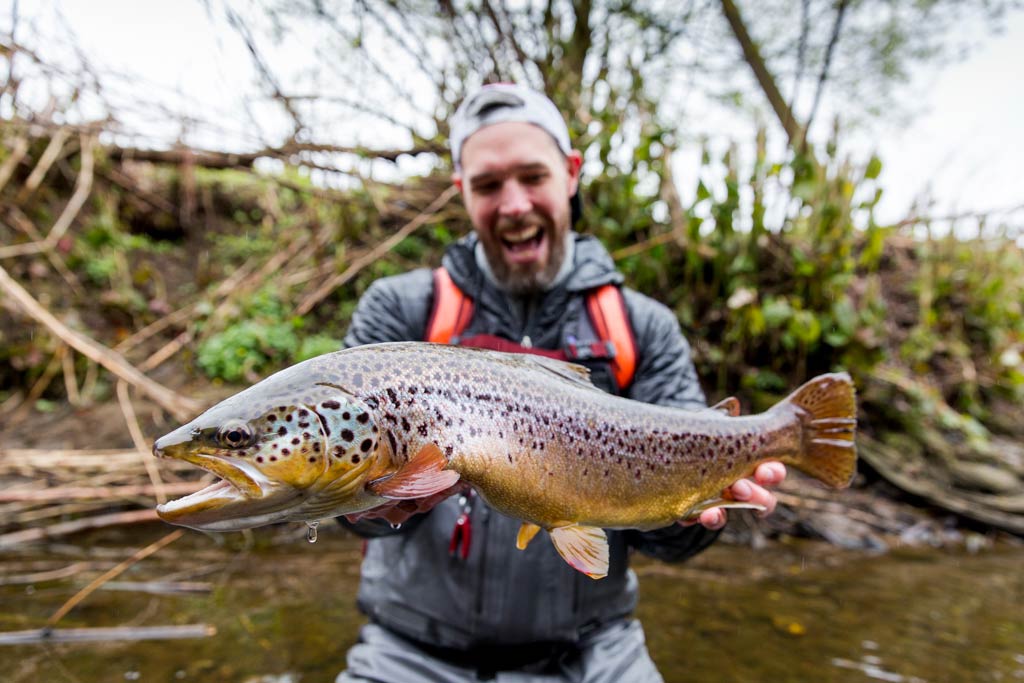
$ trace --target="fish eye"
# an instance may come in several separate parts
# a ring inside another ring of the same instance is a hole
[[[252,432],[247,425],[239,423],[232,423],[224,426],[218,431],[217,438],[221,445],[228,448],[239,448],[247,446],[252,443],[253,436]]]

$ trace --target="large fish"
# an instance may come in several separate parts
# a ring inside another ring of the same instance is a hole
[[[749,507],[724,498],[722,492],[761,463],[780,460],[836,488],[845,487],[854,475],[856,410],[853,386],[848,374],[822,374],[764,413],[739,417],[735,398],[698,412],[658,406],[608,395],[590,383],[587,369],[536,355],[510,354],[452,346],[411,342],[370,345],[323,355],[281,371],[217,405],[154,443],[154,455],[188,461],[221,477],[221,481],[191,495],[159,506],[156,511],[167,522],[205,530],[238,530],[286,520],[311,520],[368,510],[393,500],[422,498],[446,490],[461,480],[473,486],[494,508],[523,521],[517,544],[523,549],[540,528],[547,530],[557,550],[572,566],[597,579],[607,574],[608,552],[604,528],[656,529],[715,507]]]

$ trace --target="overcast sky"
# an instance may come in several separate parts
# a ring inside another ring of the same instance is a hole
[[[1024,64],[1024,14],[1018,12],[1010,17],[1005,34],[988,37],[966,62],[917,76],[927,100],[918,104],[919,116],[903,130],[880,124],[878,134],[857,144],[865,157],[873,147],[882,151],[884,197],[876,217],[883,222],[895,222],[906,216],[914,202],[927,194],[937,202],[929,214],[942,215],[1024,206],[1024,183],[1019,169],[1024,151],[1024,89],[1020,85]],[[98,71],[113,69],[139,76],[125,86],[145,93],[145,97],[187,95],[200,119],[232,121],[224,131],[213,131],[207,142],[213,147],[218,135],[233,135],[246,128],[238,103],[252,91],[251,62],[236,34],[212,26],[199,1],[158,2],[154,0],[21,0],[19,31],[28,32],[31,21],[56,7],[77,38],[84,54]],[[12,0],[0,0],[0,31],[9,32]],[[1024,207],[1003,216],[1019,227],[1024,225]],[[275,58],[288,59],[286,50]]]

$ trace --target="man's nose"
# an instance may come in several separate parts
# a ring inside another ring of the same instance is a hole
[[[520,183],[513,181],[509,181],[504,184],[502,188],[501,202],[499,208],[502,215],[509,216],[519,216],[532,210],[528,192]]]

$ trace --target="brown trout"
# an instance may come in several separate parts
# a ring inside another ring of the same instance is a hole
[[[540,528],[548,531],[557,550],[570,565],[597,579],[607,574],[608,554],[604,528],[654,530],[713,507],[752,507],[723,498],[722,491],[766,461],[782,461],[838,489],[849,484],[855,470],[856,409],[853,383],[845,373],[818,376],[764,413],[740,417],[735,398],[698,412],[658,406],[609,395],[591,384],[586,368],[542,357],[415,342],[362,346],[324,355],[280,371],[204,412],[198,418],[155,441],[154,455],[185,460],[221,477],[219,483],[156,508],[161,518],[172,523],[205,530],[239,530],[281,521],[309,521],[372,509],[391,500],[420,498],[443,491],[461,480],[473,486],[492,507],[523,521],[517,545],[523,549]]]

